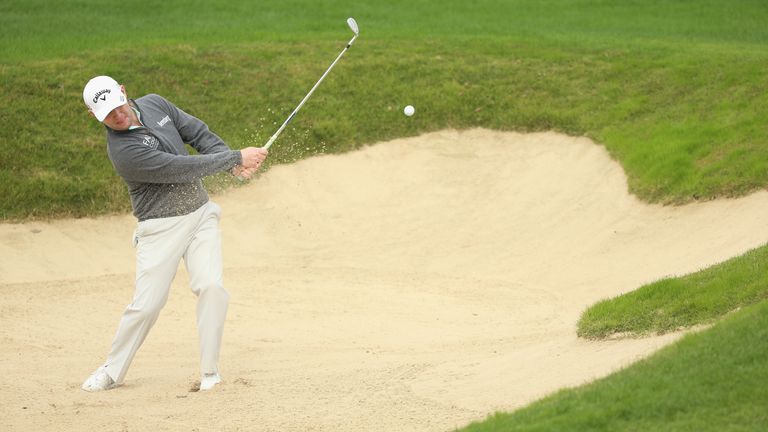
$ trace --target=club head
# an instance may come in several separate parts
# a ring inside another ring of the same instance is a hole
[[[350,17],[350,18],[347,19],[347,23],[350,28],[354,33],[356,35],[360,34],[359,33],[359,29],[355,19]]]

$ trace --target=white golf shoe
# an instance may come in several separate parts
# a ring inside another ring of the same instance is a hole
[[[200,391],[206,391],[212,389],[216,385],[221,382],[221,376],[217,373],[206,373],[201,376]]]
[[[81,386],[82,390],[92,392],[108,390],[117,387],[114,381],[106,371],[106,369],[102,366],[89,376],[89,377]]]

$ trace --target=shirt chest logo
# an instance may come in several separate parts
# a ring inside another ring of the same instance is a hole
[[[151,135],[145,135],[142,140],[142,144],[154,150],[158,148],[159,144],[159,140],[155,137]]]
[[[170,120],[169,116],[166,115],[164,118],[157,122],[158,126],[162,127],[163,126]]]

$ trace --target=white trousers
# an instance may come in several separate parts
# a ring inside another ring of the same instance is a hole
[[[183,216],[154,219],[139,222],[134,237],[134,245],[136,249],[136,278],[134,298],[123,314],[105,364],[106,371],[116,383],[122,383],[128,369],[136,353],[154,324],[167,300],[171,284],[175,276],[180,260],[184,259],[189,276],[191,290],[198,297],[197,308],[197,324],[199,336],[201,373],[218,373],[217,365],[229,296],[223,286],[222,269],[221,238],[219,229],[220,209],[218,205],[210,201],[194,212]]]

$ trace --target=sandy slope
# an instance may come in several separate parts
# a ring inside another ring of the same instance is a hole
[[[575,337],[575,321],[586,306],[664,276],[694,271],[763,244],[768,240],[768,192],[737,199],[670,208],[645,205],[627,194],[623,170],[590,140],[549,133],[524,135],[483,130],[441,132],[383,143],[346,155],[321,157],[275,168],[250,185],[216,198],[224,210],[226,281],[232,297],[222,356],[223,385],[206,395],[187,391],[198,376],[193,300],[182,268],[165,311],[134,363],[123,388],[97,395],[79,391],[80,382],[103,360],[121,312],[132,296],[133,252],[129,241],[135,222],[130,216],[0,226],[0,338],[0,430],[118,430],[443,431],[480,418],[495,410],[516,408],[552,391],[602,376],[647,354],[677,337],[587,343]]]

